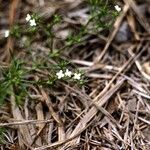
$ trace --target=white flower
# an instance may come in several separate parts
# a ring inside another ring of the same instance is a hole
[[[81,78],[81,73],[75,73],[73,78],[77,80],[80,80]]]
[[[121,10],[121,6],[120,8],[117,4],[116,6],[114,6],[117,11],[120,12]]]
[[[28,22],[30,22],[30,26],[36,26],[36,24],[35,19],[32,19]]]
[[[27,14],[26,19],[27,22],[30,21],[31,17],[30,14]]]
[[[10,32],[8,31],[10,30],[6,30],[5,33],[5,37],[7,38],[8,37]]]
[[[67,69],[66,68],[65,75],[66,76],[71,77],[72,73],[72,72]]]
[[[56,74],[59,80],[60,79],[64,77],[64,74],[62,70],[60,70],[60,71],[56,73]]]

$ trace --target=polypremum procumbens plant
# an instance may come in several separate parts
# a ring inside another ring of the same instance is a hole
[[[85,39],[84,38],[87,34],[91,33],[98,34],[100,33],[101,29],[108,28],[112,25],[114,19],[121,11],[121,7],[118,5],[108,1],[98,0],[87,0],[87,5],[89,8],[89,17],[86,23],[81,25],[79,29],[75,32],[70,31],[68,35],[63,42],[63,46],[57,49],[53,47],[54,41],[57,40],[63,40],[57,37],[57,33],[54,32],[57,25],[62,26],[60,25],[64,22],[62,14],[58,14],[56,13],[52,15],[49,21],[45,21],[45,19],[40,16],[40,14],[33,12],[28,12],[24,17],[24,24],[17,24],[12,27],[11,30],[6,30],[4,35],[5,39],[11,36],[17,39],[17,41],[22,40],[22,47],[28,50],[30,56],[32,65],[28,66],[28,62],[22,62],[18,59],[12,60],[10,67],[3,72],[3,76],[0,80],[0,92],[1,96],[0,98],[0,102],[3,103],[4,99],[11,95],[12,86],[15,90],[16,100],[20,103],[23,98],[28,95],[27,89],[29,84],[33,84],[37,86],[41,85],[44,86],[55,86],[57,81],[65,82],[73,84],[83,85],[86,82],[84,72],[76,67],[72,67],[71,64],[64,60],[61,55],[64,50],[68,50],[75,45],[78,44],[84,43]],[[41,39],[45,46],[49,51],[43,58],[36,52],[36,54],[32,54],[34,50],[31,45],[33,44],[35,40]],[[39,78],[37,81],[33,81],[25,77],[25,76],[33,73],[37,73],[39,69],[44,70],[46,69],[48,72],[47,76],[43,78]],[[48,62],[48,58],[53,60],[57,63],[55,65]]]

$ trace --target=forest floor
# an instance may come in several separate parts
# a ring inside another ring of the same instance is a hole
[[[14,0],[10,1],[0,0],[0,150],[46,150],[44,149],[60,150],[150,150],[150,0],[125,0],[121,1],[89,0],[26,0]]]

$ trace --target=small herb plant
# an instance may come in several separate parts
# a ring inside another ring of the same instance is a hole
[[[55,60],[58,64],[52,65],[45,61],[42,62],[39,58],[33,58],[32,65],[28,67],[27,63],[23,62],[18,59],[13,59],[10,66],[6,69],[1,69],[3,75],[0,81],[0,104],[2,104],[6,98],[10,96],[12,92],[11,89],[15,89],[15,93],[17,104],[21,104],[24,98],[28,93],[28,84],[45,85],[50,86],[54,86],[56,82],[60,80],[69,83],[69,82],[74,83],[78,83],[76,84],[82,85],[86,82],[85,80],[84,73],[76,68],[72,68],[67,61],[64,61],[61,56],[61,52],[77,44],[84,42],[84,36],[90,33],[99,34],[101,29],[108,28],[112,25],[114,18],[120,13],[121,9],[118,5],[114,6],[114,7],[106,1],[100,0],[87,0],[87,4],[90,8],[89,13],[89,20],[85,25],[81,25],[79,31],[75,33],[71,32],[66,39],[62,48],[58,49],[53,49],[53,40],[58,38],[57,37],[54,32],[53,33],[55,25],[61,24],[63,21],[63,16],[55,14],[51,17],[51,21],[47,23],[36,13],[28,13],[24,19],[26,23],[22,26],[18,25],[13,26],[11,30],[5,30],[5,38],[11,36],[19,40],[22,36],[26,36],[23,42],[23,47],[29,50],[29,54],[31,54],[32,50],[30,46],[37,36],[42,36],[46,39],[45,44],[46,42],[49,49],[49,53],[44,60],[51,59]],[[26,78],[25,76],[31,73],[36,73],[38,69],[44,69],[46,68],[49,72],[49,76],[48,74],[46,78],[42,78],[37,81],[32,81]],[[24,69],[29,68],[31,69]],[[24,30],[21,29],[24,28]]]

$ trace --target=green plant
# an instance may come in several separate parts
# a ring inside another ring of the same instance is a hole
[[[80,28],[76,31],[72,31],[64,41],[64,45],[60,48],[57,49],[53,49],[53,45],[54,39],[58,39],[54,32],[55,25],[59,25],[63,22],[63,17],[57,13],[53,15],[48,23],[45,23],[45,20],[36,13],[28,14],[25,19],[27,23],[22,26],[26,29],[21,30],[22,27],[16,24],[12,29],[10,33],[11,36],[19,39],[23,34],[25,37],[24,46],[28,51],[29,56],[32,54],[32,50],[30,46],[37,36],[41,36],[49,50],[49,54],[43,58],[36,57],[34,58],[30,67],[31,69],[27,71],[24,67],[25,63],[17,59],[13,59],[11,63],[10,67],[5,70],[2,70],[3,74],[3,78],[0,81],[0,103],[3,103],[6,98],[10,96],[12,92],[10,87],[13,87],[15,94],[17,104],[21,104],[23,99],[28,92],[27,91],[28,84],[53,86],[59,79],[66,82],[76,83],[82,86],[86,81],[84,78],[84,73],[75,68],[70,67],[70,62],[61,57],[61,52],[67,49],[69,49],[75,45],[84,43],[85,41],[84,37],[89,34],[100,34],[101,29],[105,29],[110,28],[115,18],[119,14],[114,8],[114,2],[107,1],[101,0],[87,0],[86,3],[90,8],[89,15],[89,19],[86,24],[80,26]],[[25,74],[36,73],[39,69],[43,70],[45,69],[50,73],[45,78],[41,78],[37,81],[30,81],[25,79]],[[57,64],[53,64],[48,63],[48,59],[53,59]],[[117,10],[120,8],[117,6]]]

